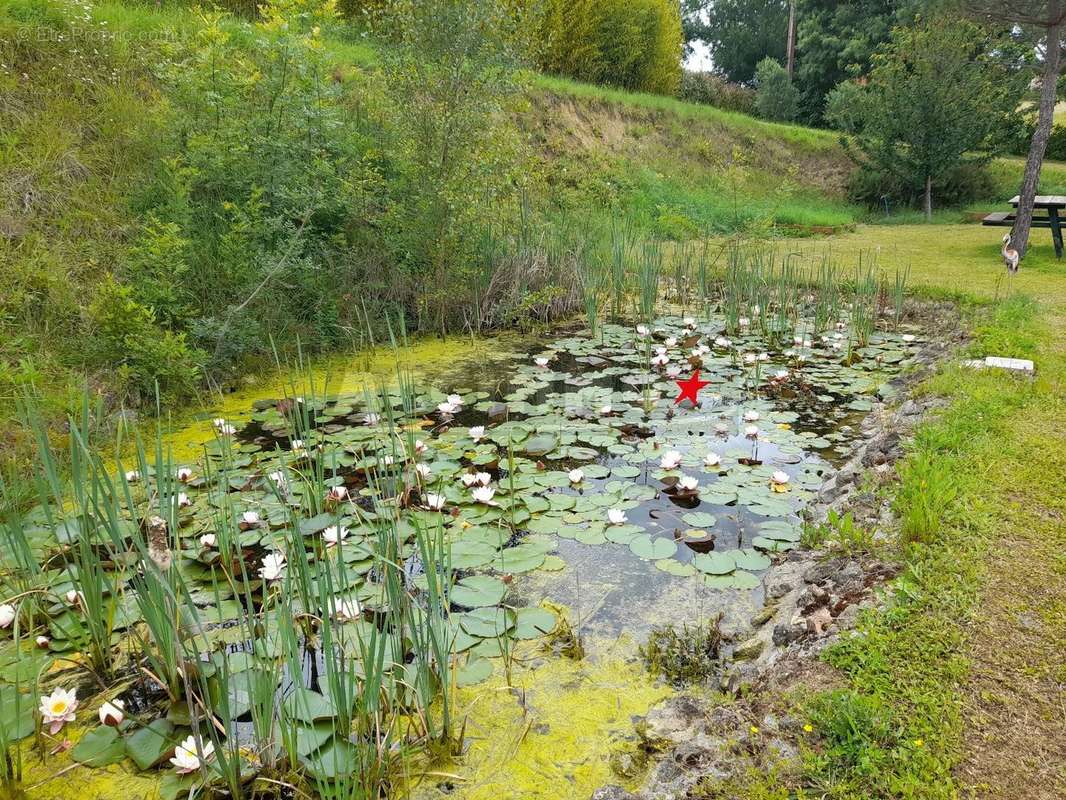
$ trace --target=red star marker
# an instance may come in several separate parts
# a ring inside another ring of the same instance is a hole
[[[689,379],[682,381],[675,381],[681,390],[679,395],[675,401],[675,405],[679,404],[686,399],[690,399],[694,406],[699,406],[698,395],[699,390],[710,384],[710,381],[701,381],[699,378],[699,371],[697,368]]]

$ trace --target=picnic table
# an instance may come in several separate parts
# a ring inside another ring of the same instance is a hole
[[[1062,220],[1060,216],[1060,211],[1066,210],[1066,196],[1050,195],[1039,195],[1035,197],[1034,211],[1041,210],[1045,211],[1046,215],[1034,214],[1031,225],[1034,228],[1049,228],[1052,234],[1056,257],[1062,259],[1063,251]],[[1013,227],[1017,215],[1012,212],[997,212],[985,216],[982,221],[983,226]],[[1016,209],[1019,203],[1019,198],[1016,194],[1010,201],[1011,205]]]

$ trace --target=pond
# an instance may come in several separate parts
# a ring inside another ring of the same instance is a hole
[[[664,315],[648,326],[599,325],[597,330],[558,329],[550,339],[510,338],[493,353],[419,369],[396,352],[397,379],[336,394],[313,390],[257,401],[246,418],[220,417],[198,463],[153,463],[145,454],[109,482],[106,464],[87,477],[99,491],[56,524],[47,507],[28,516],[21,533],[43,569],[50,597],[31,613],[47,620],[49,657],[128,640],[110,676],[134,725],[73,756],[84,763],[118,763],[134,733],[162,720],[158,744],[134,760],[145,769],[169,768],[167,757],[206,711],[219,720],[189,754],[217,784],[299,763],[316,785],[406,786],[424,797],[582,797],[609,778],[605,757],[635,716],[670,690],[643,674],[634,649],[657,624],[748,618],[762,604],[763,576],[778,555],[799,546],[804,508],[859,435],[859,422],[921,346],[916,334],[878,329],[857,342],[847,319],[821,332],[802,319],[788,331],[707,313],[698,319]],[[679,383],[697,371],[704,382],[697,404],[676,401]],[[167,623],[183,632],[176,661],[162,653]],[[175,792],[200,784],[204,775],[195,769],[166,781]],[[95,632],[90,618],[96,607],[113,609],[110,628]],[[560,643],[580,643],[585,659],[569,659]],[[169,623],[153,618],[153,602],[171,608]],[[398,782],[393,751],[412,779]],[[60,563],[53,558],[57,539],[68,546]],[[450,758],[427,744],[449,742]],[[298,733],[290,743],[278,730],[288,726]]]

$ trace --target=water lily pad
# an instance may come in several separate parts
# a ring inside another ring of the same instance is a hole
[[[456,684],[460,687],[470,686],[482,682],[490,677],[493,671],[493,666],[491,661],[484,657],[480,657],[469,660],[462,668],[457,670],[456,677]]]
[[[729,552],[735,562],[738,569],[757,571],[769,568],[771,564],[770,558],[759,552],[753,549],[744,549]]]
[[[668,559],[677,552],[677,544],[672,540],[660,537],[653,538],[647,534],[643,534],[633,539],[629,544],[630,550],[638,557],[645,560],[655,560]]]
[[[101,725],[87,732],[74,746],[71,751],[71,757],[76,761],[91,767],[102,767],[119,762],[125,757],[126,752],[124,743],[120,737],[117,729],[111,726]]]
[[[696,574],[697,570],[692,564],[680,562],[672,558],[668,558],[655,561],[655,566],[662,571],[678,577],[689,577]]]
[[[690,512],[682,514],[681,518],[685,523],[694,528],[708,528],[715,525],[716,519],[714,515],[704,512]]]
[[[173,748],[178,738],[174,736],[175,726],[166,719],[155,719],[146,726],[135,731],[125,738],[125,752],[137,766],[141,770],[147,770],[161,761]]]
[[[495,578],[479,575],[471,575],[458,582],[451,590],[449,598],[453,603],[470,608],[497,605],[504,597],[507,589],[503,582]]]
[[[557,623],[557,617],[550,611],[541,607],[529,607],[518,609],[516,613],[517,624],[514,636],[519,639],[533,639],[549,633],[554,629]]]
[[[736,562],[726,553],[713,551],[708,553],[701,553],[694,556],[692,563],[694,567],[704,573],[711,575],[723,575],[731,573],[736,569]]]

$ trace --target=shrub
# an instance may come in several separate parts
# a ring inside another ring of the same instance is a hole
[[[855,81],[848,80],[840,83],[829,93],[826,100],[825,119],[829,126],[844,133],[853,134],[861,131],[865,114],[866,92],[864,87]]]
[[[616,85],[628,90],[673,95],[678,91],[681,79],[682,30],[679,5],[669,0],[547,0],[537,33],[537,58],[539,67],[546,71],[593,83]]]
[[[894,173],[867,166],[856,170],[849,176],[848,193],[851,200],[876,208],[883,208],[887,204],[889,210],[901,207],[909,208],[917,205],[923,193]],[[995,182],[985,165],[978,163],[964,163],[947,172],[932,183],[932,188],[941,203],[947,206],[964,205],[978,198],[995,196]]]
[[[133,298],[133,288],[116,283],[113,278],[108,278],[100,287],[88,310],[92,330],[93,360],[97,367],[114,370],[125,400],[138,404],[155,398],[157,385],[161,397],[167,401],[179,400],[192,395],[198,385],[200,374],[198,362],[204,356],[187,345],[184,335],[161,329],[156,323],[153,311]]]
[[[766,119],[781,121],[792,121],[797,118],[799,109],[799,93],[793,84],[786,71],[777,61],[771,58],[767,58],[759,62],[756,71],[756,88],[755,107],[758,115]]]
[[[708,105],[727,110],[750,114],[754,112],[755,92],[748,87],[729,82],[716,74],[708,72],[698,72],[685,70],[682,75],[679,97],[687,101]]]

